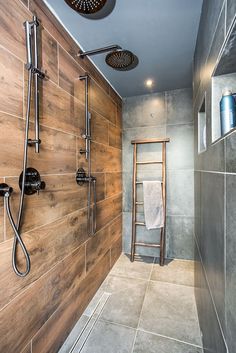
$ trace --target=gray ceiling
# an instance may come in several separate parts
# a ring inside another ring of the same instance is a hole
[[[145,94],[180,88],[190,87],[192,80],[192,63],[202,4],[202,0],[117,0],[113,11],[107,16],[101,19],[87,19],[74,11],[62,0],[45,0],[67,29],[77,40],[84,50],[89,50],[113,44],[119,44],[122,48],[131,50],[139,57],[139,64],[135,69],[125,72],[119,72],[112,69],[105,64],[105,54],[95,55],[91,59],[121,96],[124,97]],[[154,88],[148,89],[144,83],[147,78],[154,79]],[[110,2],[115,0],[107,0]]]

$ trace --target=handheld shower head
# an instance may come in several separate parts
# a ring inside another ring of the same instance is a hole
[[[78,12],[82,14],[92,14],[97,12],[102,9],[105,4],[106,4],[107,0],[64,0],[71,8]]]

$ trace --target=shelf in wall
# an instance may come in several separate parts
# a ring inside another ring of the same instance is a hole
[[[216,143],[235,130],[234,128],[225,134],[223,136],[221,132],[220,109],[220,99],[221,101],[223,91],[227,89],[232,91],[234,94],[236,91],[236,18],[230,30],[221,50],[217,63],[212,76],[212,94],[211,105],[212,103],[211,116],[212,139],[212,143]]]

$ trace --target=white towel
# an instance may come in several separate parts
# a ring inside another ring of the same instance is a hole
[[[143,184],[144,207],[144,212],[146,228],[149,230],[152,229],[160,228],[164,226],[164,214],[163,210],[162,187],[162,183],[159,181],[144,181]]]

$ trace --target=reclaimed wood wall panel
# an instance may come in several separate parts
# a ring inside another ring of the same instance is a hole
[[[42,26],[40,33],[40,61],[48,77],[40,83],[40,137],[42,142],[39,154],[35,154],[33,147],[29,149],[28,166],[37,168],[46,184],[46,189],[37,195],[26,196],[22,227],[22,236],[31,257],[31,272],[26,278],[17,277],[12,269],[11,263],[13,234],[3,207],[3,198],[0,199],[0,352],[14,353],[18,352],[27,353],[33,346],[33,352],[56,353],[106,276],[121,250],[117,244],[121,233],[121,171],[120,124],[118,115],[121,105],[121,100],[89,60],[77,58],[79,47],[52,14],[42,0],[12,0],[8,2],[0,1],[0,98],[1,102],[0,113],[0,182],[6,182],[14,188],[11,204],[15,220],[17,215],[19,196],[18,178],[22,170],[22,162],[25,124],[27,80],[24,21],[32,19],[33,14],[37,15]],[[97,235],[90,239],[87,230],[87,184],[80,188],[76,183],[75,178],[76,170],[81,167],[88,171],[88,164],[80,150],[85,148],[85,142],[82,136],[84,132],[85,112],[84,102],[85,92],[84,82],[79,80],[79,76],[87,73],[91,77],[89,87],[89,109],[92,114],[92,171],[97,180]],[[34,112],[32,106],[29,137],[34,139]],[[19,268],[22,270],[26,264],[19,248],[17,254]]]
[[[122,173],[118,172],[119,173],[107,173],[106,176],[106,197],[110,197],[117,194],[122,192]]]
[[[52,316],[33,339],[32,342],[32,353],[53,353],[57,352],[72,329],[75,323],[79,318],[103,281],[108,273],[110,268],[110,254],[108,251],[105,255],[87,275],[84,280],[80,283],[78,288],[74,291]]]
[[[23,61],[25,60],[26,53],[25,44],[25,34],[23,24],[26,20],[32,20],[32,15],[26,8],[19,0],[11,0],[11,2],[2,0],[0,2],[1,9],[0,14],[0,45],[8,50]]]
[[[25,205],[22,223],[22,231],[26,232],[34,228],[44,225],[82,208],[86,207],[87,203],[86,197],[87,195],[87,186],[84,185],[79,188],[76,183],[74,174],[69,174],[65,175],[46,175],[42,176],[42,180],[47,184],[45,190],[30,196],[25,196]],[[20,197],[20,191],[18,185],[18,178],[6,178],[6,183],[12,186],[14,190],[11,200],[11,206],[13,215],[16,220],[17,214]],[[6,221],[7,230],[6,234],[8,239],[14,235],[8,220]]]
[[[120,128],[115,126],[111,124],[109,124],[109,145],[117,148],[122,149],[122,132]]]
[[[59,61],[58,52],[58,44],[54,38],[44,29],[43,28],[41,39],[42,37],[41,44],[41,53],[42,63],[42,68],[48,78],[52,81],[57,84],[58,82],[58,59]]]
[[[62,302],[85,276],[85,245],[74,252],[62,261],[55,267],[47,273],[10,303],[0,312],[0,347],[3,352],[13,353],[19,351],[25,347],[29,338],[33,337],[41,327],[48,319]],[[27,319],[23,319],[22,314]]]
[[[0,93],[1,101],[0,110],[17,116],[22,117],[23,115],[23,99],[22,101],[23,93],[23,80],[22,76],[23,68],[23,63],[7,51],[0,47],[0,70],[1,74],[0,81]],[[1,37],[1,31],[0,34]]]
[[[96,111],[102,115],[115,125],[116,123],[116,113],[117,107],[116,105],[112,99],[107,99],[107,95],[92,79],[90,82],[90,104],[92,109]]]
[[[24,289],[43,275],[49,269],[53,267],[60,261],[71,253],[88,240],[87,229],[87,210],[82,209],[57,220],[49,224],[36,229],[24,234],[23,237],[31,258],[32,266],[30,274],[23,279],[15,276],[11,266],[12,240],[4,242],[0,248],[0,254],[2,259],[4,259],[2,266],[0,269],[0,283],[2,284],[0,288],[0,309],[4,307],[11,300],[15,297]],[[24,259],[21,252],[19,258],[19,264],[23,269]]]

